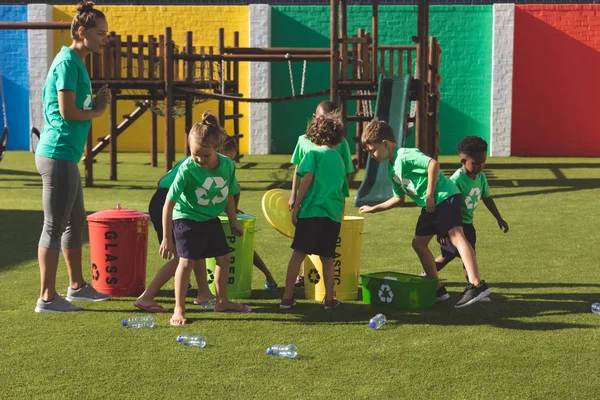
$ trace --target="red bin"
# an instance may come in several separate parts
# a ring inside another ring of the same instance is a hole
[[[148,223],[150,219],[148,215],[135,210],[122,209],[119,204],[116,209],[110,209],[97,212],[87,217],[89,229],[90,254],[92,273],[92,286],[98,291],[116,297],[122,297],[139,296],[145,289],[147,248],[148,244]]]

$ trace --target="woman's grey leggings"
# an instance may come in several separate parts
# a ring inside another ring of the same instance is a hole
[[[81,179],[77,163],[70,161],[35,156],[36,168],[41,175],[43,185],[42,198],[44,213],[44,223],[38,247],[53,249],[66,248],[82,248],[82,237],[86,215],[84,206]]]

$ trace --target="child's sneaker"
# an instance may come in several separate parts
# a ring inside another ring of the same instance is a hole
[[[72,304],[59,295],[57,294],[52,300],[47,302],[39,298],[38,298],[35,310],[36,313],[45,313],[68,312],[80,311],[84,308]]]
[[[335,299],[329,301],[325,300],[324,303],[324,309],[326,310],[333,309],[337,307],[341,304],[339,300]]]
[[[457,304],[456,302],[455,308],[461,308],[470,305],[487,297],[491,292],[491,291],[483,279],[479,287],[469,283],[463,293],[461,298]]]
[[[446,286],[441,286],[437,289],[436,294],[436,298],[435,302],[438,303],[440,303],[450,298],[450,297],[445,287]]]
[[[102,301],[110,299],[111,295],[101,293],[97,291],[91,286],[87,283],[84,283],[83,286],[77,289],[68,288],[67,292],[66,301]]]
[[[290,309],[297,304],[294,298],[292,297],[293,298],[289,299],[282,298],[280,304],[279,308],[282,309]]]
[[[264,289],[265,291],[270,292],[276,292],[278,287],[277,283],[275,282],[271,283],[269,282],[265,282]]]
[[[295,283],[295,287],[304,287],[304,276],[298,276]]]

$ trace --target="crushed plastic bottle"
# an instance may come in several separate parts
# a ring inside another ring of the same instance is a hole
[[[297,355],[297,347],[292,344],[287,345],[279,344],[275,344],[267,349],[267,354],[271,355],[277,358],[295,358]]]
[[[369,327],[372,329],[379,329],[385,325],[386,323],[386,318],[384,314],[379,313],[377,315],[370,319],[369,323]]]
[[[196,334],[182,334],[177,337],[177,342],[181,343],[185,346],[189,346],[193,347],[204,348],[206,345],[206,340],[205,336]]]
[[[122,326],[133,328],[154,328],[154,321],[152,316],[148,315],[146,316],[132,316],[125,320],[122,320]]]
[[[592,312],[598,315],[600,315],[600,303],[594,303],[593,305],[592,303],[591,310]]]
[[[214,311],[216,303],[216,299],[203,299],[201,305],[202,310],[205,311]]]

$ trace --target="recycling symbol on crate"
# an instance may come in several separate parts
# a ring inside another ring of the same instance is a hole
[[[394,294],[391,288],[388,284],[382,284],[379,289],[378,294],[379,298],[382,303],[391,303],[393,299]]]
[[[207,270],[207,279],[208,277],[207,283],[209,284],[213,283],[214,279],[214,274],[212,270],[208,269]]]
[[[318,270],[313,268],[309,271],[308,278],[311,283],[315,284],[319,283],[319,282],[321,278],[319,274]]]

